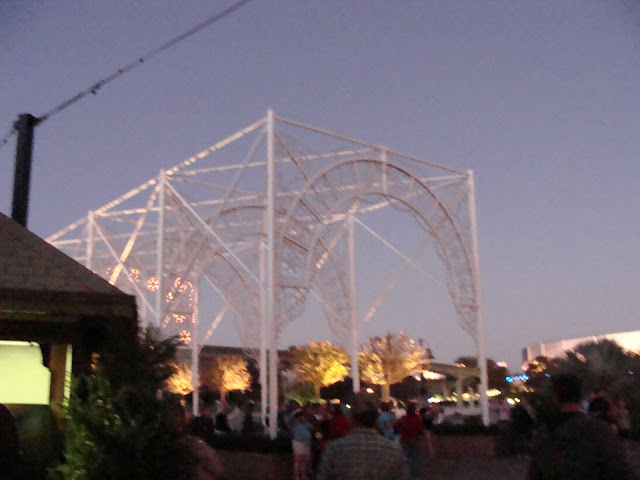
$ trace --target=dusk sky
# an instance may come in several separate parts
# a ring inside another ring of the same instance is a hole
[[[264,116],[270,106],[279,115],[461,170],[473,169],[476,174],[480,248],[489,356],[519,369],[521,348],[542,341],[640,329],[640,2],[634,0],[468,1],[333,1],[254,0],[236,13],[165,52],[36,128],[29,228],[44,238],[176,163]],[[0,0],[0,135],[4,135],[20,112],[41,114],[167,40],[197,24],[233,2],[196,0],[87,1]],[[419,300],[421,285],[410,275],[364,332],[362,337],[402,329],[412,336],[424,338],[440,362],[473,352],[473,343],[459,327],[445,291],[430,306]],[[309,314],[283,332],[281,345],[329,336],[327,325]],[[0,149],[0,211],[10,214],[15,139]],[[361,247],[358,260],[370,270],[360,276],[388,276],[387,270],[376,272],[371,250]],[[231,326],[222,326],[215,343],[237,343]],[[392,216],[379,224],[399,231]],[[365,278],[358,284],[366,301],[368,285]]]

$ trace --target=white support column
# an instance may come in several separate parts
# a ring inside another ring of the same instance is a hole
[[[199,353],[200,349],[198,344],[199,340],[199,286],[196,286],[194,293],[194,303],[192,321],[191,348],[191,364],[193,392],[192,397],[192,412],[194,416],[199,416]]]
[[[126,276],[131,283],[132,286],[135,291],[144,304],[149,308],[151,308],[151,305],[143,292],[138,284],[136,283],[129,270],[127,270],[118,255],[114,248],[111,244],[102,230],[99,225],[94,225],[96,230],[104,244],[107,248],[120,267],[125,273]]]
[[[463,405],[463,401],[462,397],[463,391],[463,381],[462,377],[458,377],[457,379],[456,377],[456,407],[460,409]]]
[[[165,171],[161,169],[158,178],[159,185],[158,208],[158,219],[156,249],[156,278],[158,282],[158,288],[156,294],[156,309],[155,314],[157,326],[161,325],[163,318],[162,312],[164,299],[163,292],[164,288],[163,273],[163,269],[164,257],[163,253],[165,213],[165,182],[166,178]]]
[[[386,194],[388,190],[388,181],[387,156],[387,152],[386,148],[382,148],[380,157],[383,164],[382,180],[383,192]]]
[[[149,310],[145,305],[144,307],[139,309],[139,316],[138,320],[140,325],[142,329],[146,329],[148,324],[148,318]]]
[[[265,294],[266,298],[265,307],[267,329],[270,341],[269,366],[269,434],[272,439],[277,436],[278,390],[278,374],[277,327],[275,319],[275,233],[274,229],[275,197],[275,170],[274,147],[274,111],[269,108],[266,121],[267,135],[266,196],[266,234],[267,248]]]
[[[480,403],[483,422],[486,427],[489,423],[488,396],[487,397],[488,382],[486,356],[486,350],[483,311],[483,296],[481,282],[479,252],[478,229],[477,219],[476,196],[473,170],[468,170],[468,208],[470,220],[473,260],[472,272],[476,303],[475,307],[476,321],[476,341],[478,353],[478,362],[480,370]]]
[[[263,427],[266,426],[268,394],[267,371],[267,337],[266,314],[265,268],[265,245],[261,240],[259,254],[259,273],[261,285],[260,286],[260,347],[259,368],[261,392],[261,419]]]
[[[92,270],[93,268],[93,263],[94,237],[94,215],[93,211],[89,211],[88,214],[87,237],[87,241],[86,258],[85,265],[87,269]]]
[[[355,239],[353,213],[348,216],[348,244],[349,266],[350,288],[350,305],[351,317],[350,340],[351,368],[351,375],[353,386],[353,391],[356,393],[360,391],[360,383],[358,361],[358,332],[359,328],[358,324],[357,301],[356,283],[355,260]]]

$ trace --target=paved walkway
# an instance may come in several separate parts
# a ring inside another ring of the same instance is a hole
[[[496,457],[498,458],[484,459],[473,458],[463,459],[430,459],[425,462],[424,473],[421,479],[428,480],[525,480],[530,459],[526,458],[506,457]],[[630,462],[635,471],[640,473],[640,442],[627,442]]]
[[[529,461],[526,459],[520,459],[513,457],[508,457],[504,458],[482,459],[435,459],[426,463],[424,480],[525,480]]]

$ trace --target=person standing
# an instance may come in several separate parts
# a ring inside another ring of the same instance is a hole
[[[369,394],[358,393],[352,403],[351,414],[354,426],[346,436],[329,443],[322,459],[318,474],[317,480],[356,480],[365,479],[388,480],[409,480],[409,472],[406,459],[399,447],[392,441],[385,438],[376,431],[378,414],[377,403]]]
[[[396,418],[393,412],[391,411],[392,407],[392,402],[383,402],[381,405],[381,412],[378,418],[377,425],[378,423],[378,429],[382,435],[386,438],[390,440],[394,440],[395,436],[394,425],[396,421]]]
[[[333,440],[344,437],[348,433],[352,426],[349,418],[343,412],[340,404],[334,404],[332,411],[332,416],[328,422],[327,428],[328,430],[328,439]]]
[[[618,434],[618,428],[617,424],[618,418],[616,407],[609,399],[602,395],[592,398],[589,404],[587,413],[593,417],[601,420],[609,424],[614,431]]]
[[[174,438],[176,450],[163,451],[155,452],[159,455],[168,455],[177,454],[180,466],[179,473],[195,480],[215,480],[223,478],[224,472],[223,463],[217,452],[210,447],[203,439],[189,433],[185,430],[186,418],[184,407],[176,400],[168,401],[160,421],[162,430],[168,438]]]
[[[395,429],[400,435],[400,444],[408,460],[411,476],[415,480],[419,472],[421,456],[421,441],[424,435],[424,426],[420,415],[416,412],[416,408],[415,404],[409,404],[407,408],[406,415],[396,422]]]
[[[434,436],[432,432],[434,427],[434,423],[435,417],[437,413],[436,407],[429,406],[421,408],[419,413],[425,430],[425,437],[426,441],[427,453],[430,457],[435,457],[435,445]]]
[[[522,456],[528,454],[534,426],[534,419],[527,400],[524,396],[520,401],[511,411],[512,453],[517,456]]]
[[[528,480],[629,480],[639,478],[631,469],[623,444],[610,425],[581,411],[582,390],[580,381],[575,375],[562,374],[551,376],[552,399],[556,412],[547,419],[547,424],[542,426],[534,445],[528,475]]]
[[[310,455],[311,441],[312,441],[311,426],[306,420],[303,411],[299,410],[293,414],[290,424],[292,439],[292,449],[294,457],[293,476],[293,480],[302,480],[306,479]]]
[[[242,432],[244,418],[244,414],[240,407],[237,403],[230,404],[230,410],[227,416],[228,425],[232,432],[238,434]]]
[[[244,434],[252,434],[258,432],[258,426],[254,418],[254,412],[255,406],[253,402],[247,402],[245,406],[243,415],[242,432]]]

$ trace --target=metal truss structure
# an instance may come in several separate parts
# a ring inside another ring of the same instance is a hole
[[[272,413],[277,411],[277,350],[280,331],[301,314],[306,299],[311,295],[322,305],[334,337],[351,353],[354,390],[360,389],[357,364],[358,334],[403,273],[393,276],[387,288],[363,318],[358,315],[356,307],[354,224],[364,228],[404,260],[403,268],[421,269],[412,255],[403,253],[365,223],[368,213],[388,208],[413,216],[417,234],[432,242],[445,267],[447,288],[462,327],[475,339],[481,367],[481,403],[484,421],[488,423],[487,380],[473,171],[460,171],[274,116],[270,109],[267,116],[155,177],[49,237],[48,241],[137,299],[142,323],[162,327],[167,336],[176,335],[191,348],[195,387],[197,383],[198,354],[225,315],[233,317],[243,345],[259,354],[263,420],[270,404]],[[218,297],[218,309],[204,337],[199,338],[198,296],[205,287]],[[270,434],[275,435],[276,421],[270,422]]]

